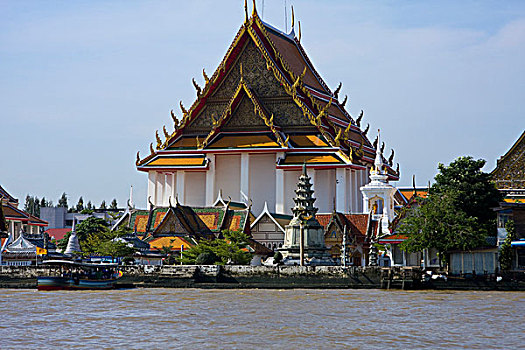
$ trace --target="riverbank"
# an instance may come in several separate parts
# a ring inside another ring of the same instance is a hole
[[[525,280],[522,275],[510,274],[504,275],[502,280],[498,281],[491,277],[461,278],[436,279],[424,278],[423,271],[417,268],[342,267],[338,266],[319,266],[315,267],[285,266],[268,267],[264,266],[199,266],[193,265],[171,266],[134,266],[120,266],[124,274],[117,284],[121,288],[184,288],[229,289],[255,288],[260,289],[293,289],[297,288],[318,289],[391,289],[418,290],[423,289],[446,290],[490,290],[525,291]],[[51,271],[48,267],[38,266],[1,266],[0,271],[0,288],[36,288],[36,277],[49,275]]]

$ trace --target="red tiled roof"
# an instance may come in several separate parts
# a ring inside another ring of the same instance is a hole
[[[332,214],[318,214],[315,216],[319,223],[326,229],[326,227],[329,223],[332,216]]]
[[[55,240],[58,240],[63,239],[66,234],[71,231],[71,228],[52,228],[45,231],[51,237],[55,238]]]

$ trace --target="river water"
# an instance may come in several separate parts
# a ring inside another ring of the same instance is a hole
[[[73,291],[39,292],[35,290],[1,290],[0,349],[7,349],[166,349],[193,348],[250,349],[254,348],[283,349],[328,349],[332,348],[351,349],[413,349],[427,348],[446,349],[461,348],[484,349],[516,349],[525,347],[525,292],[465,292],[350,290],[212,290],[190,289],[131,289],[114,291]]]

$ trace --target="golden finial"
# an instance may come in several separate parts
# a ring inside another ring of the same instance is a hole
[[[292,86],[295,91],[299,86],[306,73],[307,68],[305,66],[302,73],[298,76],[296,80]]]
[[[344,131],[345,138],[349,138],[351,127],[352,124],[351,123],[350,121]]]
[[[345,97],[342,103],[341,104],[342,108],[343,106],[344,108],[347,101],[348,97],[346,94]]]
[[[326,115],[326,111],[330,106],[332,103],[332,98],[330,98],[329,102],[325,105],[319,113],[317,117],[317,119],[319,119]]]
[[[166,127],[167,126],[163,125],[163,132],[166,139],[169,139],[169,135],[170,136],[166,129]]]
[[[204,80],[205,80],[206,85],[208,84],[210,80],[206,73],[204,67],[202,71],[202,72]]]
[[[273,125],[274,123],[273,122],[274,118],[274,114],[272,113],[270,118],[269,121],[270,125],[274,126]]]
[[[363,111],[362,109],[360,113],[360,114],[356,120],[356,123],[359,128],[360,126],[360,124],[363,117],[364,112]]]
[[[334,92],[334,96],[337,100],[338,98],[338,96],[340,91],[342,87],[342,82],[340,82],[338,86]]]
[[[255,16],[253,17],[257,16],[256,4],[256,0],[251,1],[253,2],[252,16]]]
[[[159,149],[161,148],[162,143],[158,133],[158,129],[155,134],[156,138],[157,145],[156,148]]]
[[[202,91],[202,90],[195,80],[196,79],[192,78],[192,82],[196,90],[197,94],[197,98],[199,98]]]
[[[393,165],[393,161],[395,153],[394,149],[392,149],[391,152],[391,154],[388,160],[389,165],[391,166]]]
[[[140,161],[140,151],[137,151],[136,158],[136,165],[139,165]]]
[[[180,107],[183,114],[184,115],[183,118],[187,115],[188,112],[184,107],[181,99],[180,103]]]
[[[174,127],[176,131],[179,125],[179,122],[175,114],[174,115],[173,108],[170,112],[171,114],[172,120],[173,118],[174,126]]]
[[[294,27],[295,20],[294,17],[294,9],[292,4],[291,9],[291,28],[293,31]]]
[[[150,154],[154,154],[155,152],[154,153],[153,143],[150,143]]]
[[[383,141],[382,143],[380,151],[382,155],[383,154],[385,146],[385,144]]]
[[[196,141],[197,147],[198,149],[202,149],[203,147],[203,143],[200,142],[199,137],[200,136],[196,136]]]
[[[367,126],[364,131],[363,133],[366,137],[366,135],[369,130],[370,125],[371,124],[367,123]]]
[[[215,113],[213,113],[211,114],[212,124],[215,128],[216,127],[219,125],[219,119],[216,118]]]
[[[349,147],[349,152],[348,156],[353,163],[353,156],[354,152],[352,147]]]
[[[248,12],[247,0],[245,0],[244,3],[245,19],[245,23],[248,23],[249,19]]]
[[[399,163],[397,163],[396,170],[397,175],[399,176],[400,174],[400,170]]]
[[[301,39],[301,25],[299,20],[298,22],[298,40],[300,43]]]
[[[343,132],[343,129],[339,127],[338,126],[337,130],[338,128],[336,136],[334,140],[337,146],[341,145],[340,144],[340,140],[342,136]]]

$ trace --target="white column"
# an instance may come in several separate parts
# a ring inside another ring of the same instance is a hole
[[[285,191],[284,186],[284,169],[276,169],[275,174],[275,185],[276,183],[275,189],[276,193],[275,197],[276,199],[275,208],[275,212],[283,214],[285,212],[284,208],[285,204],[284,191]],[[276,164],[278,163],[279,159],[284,157],[284,152],[280,152],[276,154]]]
[[[170,199],[172,204],[176,203],[175,202],[175,198],[173,196],[173,180],[174,174],[172,173],[167,173],[165,176],[165,191],[164,189],[165,202],[164,200],[165,205],[169,205],[170,201]]]
[[[206,205],[209,206],[213,205],[213,203],[215,199],[215,159],[216,159],[214,154],[210,154],[209,156],[208,154],[209,163],[208,170],[206,173]]]
[[[337,168],[336,171],[336,209],[338,212],[345,213],[347,205],[346,204],[346,190],[347,190],[345,168]]]
[[[176,201],[176,197],[177,187],[176,189],[177,183],[177,173],[175,170],[172,174],[171,179],[171,193],[170,193],[172,200],[172,204],[175,205]]]
[[[176,184],[176,196],[178,196],[178,201],[182,204],[186,203],[185,202],[185,191],[184,187],[185,177],[185,171],[177,171]]]
[[[148,192],[147,194],[149,199],[147,205],[149,210],[150,205],[149,202],[156,203],[156,184],[157,172],[155,171],[149,171],[148,174]]]
[[[13,237],[14,238],[16,234],[15,229],[15,222],[13,221],[11,221],[11,233]]]
[[[247,153],[242,153],[241,156],[241,162],[240,189],[240,201],[246,203],[248,203],[250,198],[249,187],[249,154]]]
[[[156,191],[157,189],[156,196],[156,201],[152,202],[157,206],[162,206],[166,203],[164,203],[165,195],[164,197],[165,178],[165,174],[160,172],[158,174],[157,172]]]

